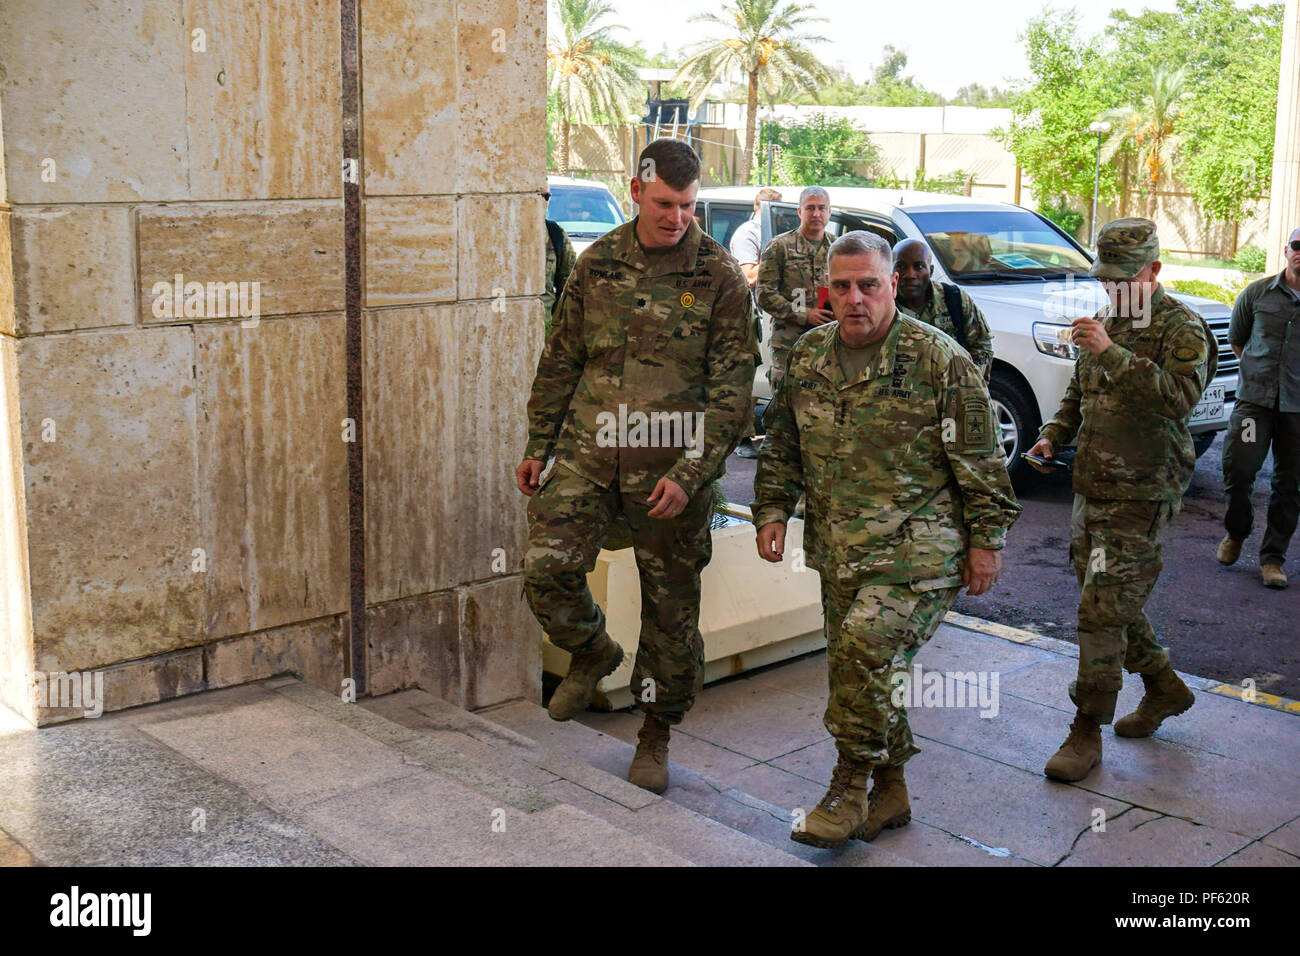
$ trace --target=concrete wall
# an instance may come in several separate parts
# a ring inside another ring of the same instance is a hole
[[[349,511],[345,386],[349,362],[362,362],[368,689],[372,694],[417,685],[471,708],[540,692],[540,635],[519,594],[525,523],[511,474],[523,447],[524,403],[542,338],[544,132],[544,3],[531,0],[361,0],[360,193],[361,353],[346,351],[340,4],[335,0],[134,0],[115,4],[63,0],[0,7],[0,202],[0,559],[0,701],[43,723],[78,715],[39,697],[41,674],[103,671],[109,710],[290,671],[334,692],[351,672],[350,582]],[[180,274],[186,282],[259,283],[260,318],[166,312],[154,287]]]

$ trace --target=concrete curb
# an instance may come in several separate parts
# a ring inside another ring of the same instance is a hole
[[[944,623],[1023,645],[1031,646],[1064,656],[1077,658],[1077,645],[1032,631],[950,611],[945,616]],[[1253,690],[1253,700],[1247,698],[1246,689],[1217,680],[1179,672],[1180,676],[1194,689],[1235,699],[1247,704],[1294,715],[1300,716],[1300,701]]]

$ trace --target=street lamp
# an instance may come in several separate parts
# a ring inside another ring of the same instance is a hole
[[[1103,138],[1111,129],[1111,124],[1106,121],[1096,121],[1089,125],[1089,131],[1098,134],[1095,166],[1094,187],[1090,225],[1091,234],[1089,248],[1095,248],[1097,230],[1096,223],[1099,186],[1100,156]]]

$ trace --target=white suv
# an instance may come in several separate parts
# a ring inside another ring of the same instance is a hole
[[[546,218],[556,221],[565,231],[578,254],[606,233],[627,220],[610,189],[604,184],[598,181],[548,175],[547,180],[550,197],[546,212]]]
[[[1054,415],[1068,385],[1077,351],[1061,333],[1074,317],[1094,314],[1107,300],[1101,284],[1086,276],[1092,257],[1055,224],[1034,212],[1015,205],[933,193],[845,187],[830,187],[832,213],[828,231],[833,236],[859,228],[881,234],[893,244],[906,237],[924,240],[934,255],[934,279],[959,285],[981,309],[993,334],[994,358],[990,388],[1012,477],[1018,486],[1033,473],[1019,455],[1033,445],[1042,422]],[[1202,315],[1216,334],[1219,353],[1219,371],[1191,415],[1190,427],[1199,456],[1209,447],[1216,431],[1226,429],[1235,396],[1238,362],[1227,343],[1230,307],[1212,300],[1177,293],[1177,298]],[[757,186],[701,188],[696,213],[710,235],[727,246],[734,228],[751,216]],[[799,225],[796,202],[764,202],[759,213],[763,243]],[[765,365],[770,362],[770,325],[764,323],[763,365],[755,378],[755,396],[760,405],[770,398]],[[793,200],[802,187],[779,187]]]

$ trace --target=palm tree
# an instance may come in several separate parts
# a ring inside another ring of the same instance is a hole
[[[744,160],[740,167],[743,183],[748,183],[753,160],[754,138],[760,86],[774,98],[786,82],[814,94],[819,84],[830,81],[829,74],[809,48],[810,43],[825,42],[825,38],[798,32],[803,25],[826,18],[806,15],[814,6],[806,3],[787,3],[778,9],[779,0],[730,0],[717,12],[695,14],[689,20],[712,23],[727,30],[729,35],[701,41],[691,48],[674,81],[684,84],[693,106],[697,106],[715,80],[739,73],[745,77],[747,84],[747,110]]]
[[[1111,122],[1112,131],[1103,145],[1101,158],[1109,162],[1122,148],[1131,147],[1136,153],[1139,165],[1145,170],[1146,214],[1148,218],[1154,217],[1158,202],[1157,187],[1170,171],[1181,141],[1174,129],[1182,112],[1182,102],[1192,94],[1187,88],[1187,75],[1184,69],[1171,70],[1155,65],[1146,78],[1144,91],[1135,103],[1107,111],[1100,119]]]
[[[570,174],[570,132],[572,123],[592,123],[601,120],[620,124],[638,96],[636,72],[627,48],[612,38],[612,31],[624,29],[621,25],[598,25],[598,21],[615,11],[607,0],[555,0],[560,28],[559,36],[548,32],[547,47],[548,88],[557,98],[561,121],[557,164],[560,175]]]

